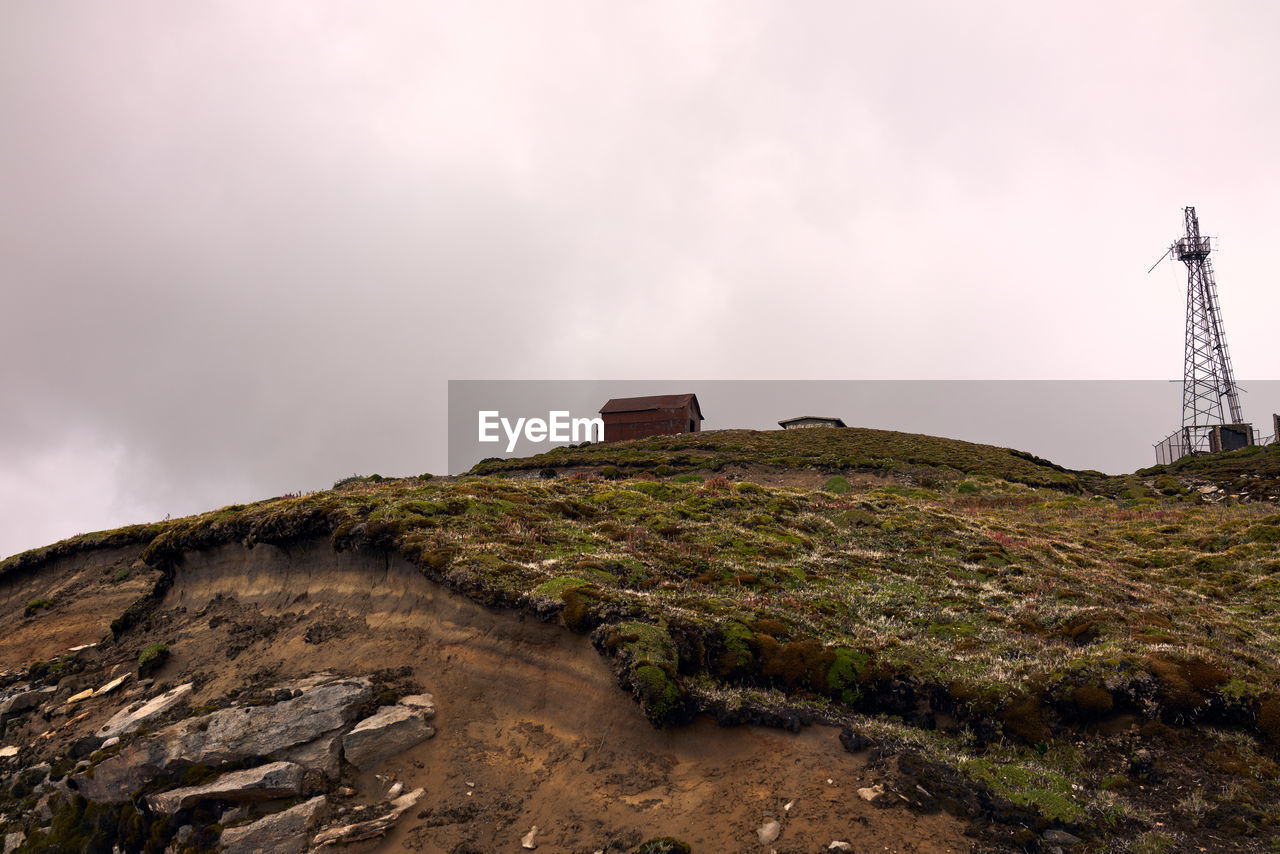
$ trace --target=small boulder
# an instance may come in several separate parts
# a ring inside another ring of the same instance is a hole
[[[200,800],[213,799],[228,801],[254,801],[298,795],[301,791],[304,772],[303,766],[290,762],[276,762],[254,768],[223,774],[213,781],[204,785],[180,788],[151,795],[146,800],[154,811],[169,814],[193,806]]]
[[[78,703],[84,700],[88,699],[94,695],[94,689],[89,688],[78,692],[68,697],[65,702],[65,705],[70,706]]]
[[[343,739],[343,749],[346,759],[362,771],[370,769],[385,759],[402,752],[435,735],[435,729],[426,722],[421,710],[402,705],[381,707],[375,714],[359,722]]]
[[[1078,844],[1082,842],[1080,838],[1068,832],[1057,829],[1050,829],[1043,832],[1042,837],[1046,843],[1069,846]]]
[[[326,797],[321,795],[284,811],[270,815],[246,825],[226,828],[220,838],[221,850],[226,854],[302,854],[308,850],[310,833],[324,816],[327,805]]]
[[[524,835],[521,840],[522,848],[531,850],[537,848],[536,838],[540,829],[537,825],[533,825],[529,832]]]
[[[342,730],[334,730],[306,743],[289,748],[278,755],[282,759],[289,760],[318,771],[331,781],[337,780],[340,775],[342,740]]]
[[[150,720],[157,717],[176,705],[192,692],[194,686],[190,683],[185,683],[146,702],[135,710],[123,709],[115,715],[97,731],[97,736],[107,739],[128,733]]]
[[[93,693],[93,697],[102,696],[111,693],[120,687],[131,675],[129,672],[110,681],[97,689]]]
[[[870,787],[858,788],[858,795],[864,800],[873,804],[879,801],[883,798],[885,791],[882,784],[877,784]]]
[[[757,829],[757,836],[761,845],[767,845],[771,844],[778,839],[781,829],[780,823],[776,820],[770,820]]]

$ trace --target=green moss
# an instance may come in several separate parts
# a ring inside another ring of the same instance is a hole
[[[138,659],[138,670],[139,678],[148,678],[161,668],[171,655],[168,645],[160,641],[147,646],[140,653]]]
[[[38,598],[29,601],[25,607],[24,612],[24,617],[31,617],[39,611],[45,609],[51,608],[54,604],[51,599],[43,598]]]
[[[1079,823],[1087,817],[1084,807],[1076,798],[1069,780],[1061,774],[1047,769],[1018,764],[1002,764],[983,759],[970,759],[959,762],[960,769],[970,777],[987,783],[995,793],[1016,804],[1034,808],[1047,821],[1069,824]]]
[[[870,658],[864,651],[845,648],[838,648],[833,651],[834,658],[827,673],[827,687],[832,696],[846,705],[853,706],[862,698],[862,683],[869,668]]]
[[[548,598],[559,598],[566,590],[577,587],[583,587],[594,583],[576,574],[567,574],[552,578],[538,585],[531,590],[531,594]]]
[[[823,489],[828,492],[835,494],[843,494],[849,492],[851,488],[848,482],[844,477],[837,475],[829,478],[824,484]]]

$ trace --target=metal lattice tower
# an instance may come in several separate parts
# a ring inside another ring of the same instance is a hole
[[[1217,292],[1210,261],[1211,241],[1209,237],[1201,237],[1195,207],[1186,207],[1184,211],[1185,235],[1170,247],[1170,252],[1188,268],[1182,424],[1184,428],[1199,428],[1223,423],[1240,424],[1243,417],[1223,327]],[[1224,417],[1223,398],[1227,401],[1230,423]]]

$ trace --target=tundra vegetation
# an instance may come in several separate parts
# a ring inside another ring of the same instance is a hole
[[[590,636],[654,726],[677,726],[694,715],[796,728],[817,720],[843,726],[848,748],[899,752],[942,806],[1004,814],[1015,843],[1019,828],[1063,828],[1108,851],[1185,845],[1205,829],[1260,846],[1276,832],[1278,794],[1280,594],[1280,448],[1259,448],[1116,477],[1071,471],[1018,451],[916,435],[855,429],[772,432],[729,431],[565,448],[521,460],[489,460],[460,478],[345,478],[328,491],[223,508],[198,516],[89,535],[8,559],[0,572],[19,572],[53,557],[103,545],[146,543],[145,562],[169,573],[187,553],[226,543],[273,544],[324,537],[337,549],[375,550],[401,556],[432,578],[489,606],[520,609]],[[779,472],[812,472],[811,486],[785,486]]]

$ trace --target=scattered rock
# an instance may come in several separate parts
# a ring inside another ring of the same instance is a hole
[[[176,705],[194,689],[192,683],[185,683],[148,701],[134,711],[127,708],[120,711],[98,730],[98,735],[107,739],[125,734],[167,711]]]
[[[94,689],[85,689],[72,695],[65,700],[65,705],[69,706],[74,705],[84,700],[91,698],[94,694]]]
[[[378,712],[358,723],[343,739],[343,751],[347,760],[361,770],[367,770],[385,759],[397,754],[433,736],[436,730],[426,722],[421,710],[405,706],[382,706]]]
[[[422,796],[426,790],[419,788],[392,801],[389,812],[377,818],[346,825],[328,828],[317,834],[312,841],[313,850],[330,846],[345,845],[354,842],[376,838],[384,834],[404,812],[412,808]]]
[[[403,794],[404,786],[403,782],[397,781],[389,789],[387,795],[388,799],[393,799]]]
[[[252,801],[293,796],[300,794],[305,768],[295,763],[282,761],[240,771],[226,773],[208,784],[180,788],[152,795],[147,800],[149,805],[154,811],[171,814],[192,806],[202,799],[213,799],[231,801]]]
[[[92,696],[96,697],[108,694],[119,688],[131,675],[129,672],[112,680],[94,691]]]
[[[19,747],[10,745],[0,748],[0,758],[11,758],[17,756],[19,752]]]
[[[858,794],[861,798],[870,803],[875,803],[881,800],[885,794],[885,791],[882,784],[877,784],[870,787],[858,788]]]
[[[854,850],[852,845],[848,842],[844,841],[834,840],[828,846],[827,850],[832,851],[847,852],[851,852]]]
[[[1042,837],[1047,843],[1059,845],[1075,845],[1083,842],[1080,838],[1068,832],[1057,829],[1050,829],[1043,832]]]
[[[772,820],[767,822],[757,829],[758,838],[761,845],[768,845],[777,840],[780,834],[781,826],[777,820]]]
[[[310,833],[324,816],[327,805],[326,797],[321,795],[284,811],[270,815],[246,825],[226,828],[222,833],[220,841],[224,854],[302,854],[308,850]],[[223,822],[228,822],[227,814],[223,814]]]
[[[113,747],[119,743],[120,739],[117,735],[104,739],[99,749],[107,749]]]
[[[524,849],[536,849],[537,845],[536,841],[536,837],[540,829],[537,825],[534,825],[529,832],[522,837],[521,844]]]
[[[19,831],[5,833],[3,854],[10,854],[22,845],[25,840],[25,833]]]

